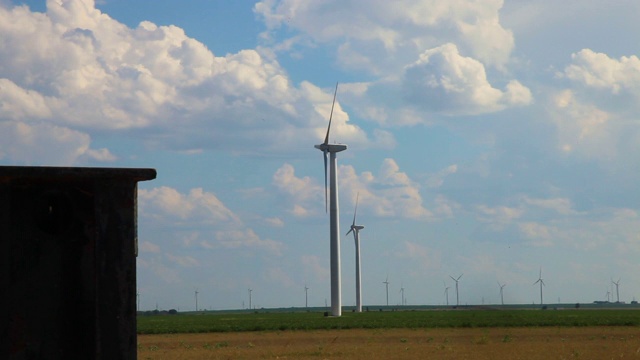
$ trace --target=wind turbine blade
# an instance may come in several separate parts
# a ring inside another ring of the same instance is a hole
[[[327,155],[328,154],[327,150],[323,150],[324,160],[324,170],[325,190],[325,211],[328,212],[328,186],[327,182],[328,176],[327,170],[328,172]]]
[[[328,144],[329,140],[330,128],[332,119],[332,115],[334,110],[335,103],[337,92],[338,87],[338,83],[337,81],[336,85],[331,111],[330,116],[329,123],[325,139],[324,144]]]
[[[352,231],[353,233],[353,227],[351,227],[351,229],[344,235],[346,236],[350,234]]]
[[[355,226],[356,217],[358,204],[359,197],[359,193],[357,193],[356,203],[355,208],[353,220],[352,226]]]

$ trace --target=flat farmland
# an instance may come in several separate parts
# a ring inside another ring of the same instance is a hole
[[[346,313],[340,318],[324,317],[322,313],[310,312],[205,313],[138,317],[138,359],[392,359],[409,358],[466,359],[640,359],[640,310],[625,310],[471,310],[403,311]]]
[[[636,327],[540,327],[520,328],[454,328],[422,329],[366,329],[332,330],[280,331],[219,333],[143,335],[138,336],[138,360],[162,359],[374,359],[598,359],[640,359],[640,330]]]

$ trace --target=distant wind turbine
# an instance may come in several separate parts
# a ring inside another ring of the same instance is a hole
[[[386,279],[386,280],[382,283],[386,285],[386,303],[387,307],[389,305],[388,288],[389,283],[388,279],[388,275]]]
[[[305,294],[305,308],[308,308],[308,293],[309,287],[308,289],[306,282],[305,284],[305,288],[304,286]]]
[[[329,186],[330,192],[329,210],[330,214],[330,262],[331,284],[331,310],[332,316],[341,316],[341,287],[340,252],[339,222],[337,168],[337,161],[336,154],[347,149],[347,146],[343,144],[329,144],[330,129],[338,86],[336,83],[336,86],[326,135],[323,143],[314,146],[323,152],[324,158],[325,190],[325,208],[327,208],[327,157],[329,154],[330,162],[330,182]]]
[[[501,304],[504,305],[503,292],[503,290],[506,285],[506,283],[501,285],[499,281],[498,284],[500,288],[500,294],[501,300]]]
[[[449,305],[448,292],[448,291],[450,287],[447,287],[445,282],[443,280],[443,284],[445,288],[445,289],[444,293],[446,298],[446,303],[447,307]]]
[[[356,218],[359,194],[357,194],[355,209],[354,213],[353,222],[349,231],[345,234],[348,235],[353,231],[355,244],[356,276],[356,312],[362,312],[361,290],[361,275],[360,252],[360,246],[359,231],[365,228],[361,225],[356,225]]]
[[[199,294],[197,287],[195,290],[195,310],[198,311],[198,292]]]
[[[620,277],[619,280],[616,282],[612,280],[611,281],[615,286],[616,287],[617,303],[619,303],[620,302],[619,297],[619,289]]]
[[[402,284],[401,283],[401,287],[400,291],[401,295],[401,301],[402,301],[401,303],[403,307],[405,304],[404,292],[405,290]]]
[[[457,278],[452,278],[454,277],[450,276],[455,282],[456,294],[456,306],[459,306],[459,298],[458,285],[459,279],[464,275],[462,274]]]
[[[252,309],[252,289],[250,288],[248,289],[249,299],[249,309]]]
[[[541,276],[541,269],[540,267],[539,278],[535,283],[534,281],[533,285],[540,283],[540,300],[541,306],[543,303],[543,286],[546,286]]]

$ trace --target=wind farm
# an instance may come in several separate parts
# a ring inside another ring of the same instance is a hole
[[[626,347],[624,358],[637,357],[640,286],[640,190],[640,55],[636,1],[592,1],[586,7],[560,1],[494,1],[490,0],[337,2],[272,0],[175,2],[64,0],[0,0],[0,161],[4,168],[86,167],[90,168],[157,169],[157,179],[126,188],[118,178],[108,178],[105,188],[61,178],[61,188],[28,193],[22,181],[0,180],[0,213],[6,234],[15,237],[0,253],[10,312],[3,339],[21,339],[0,351],[0,359],[15,350],[26,356],[41,349],[29,339],[35,333],[53,339],[65,335],[35,321],[23,321],[27,314],[53,320],[81,342],[93,340],[86,328],[126,337],[131,348],[146,352],[138,358],[337,358],[473,358],[492,347],[511,352],[511,358],[552,354],[559,358],[610,358]],[[136,310],[141,331],[170,331],[173,335],[142,342],[96,320],[115,305],[121,306],[134,326]],[[89,209],[115,199],[98,195],[107,187],[133,193],[109,208],[118,214],[102,217]],[[559,351],[523,347],[528,330],[539,339],[549,339],[553,328]],[[192,330],[194,340],[172,343],[187,355],[173,357],[162,343]],[[101,231],[110,231],[95,247],[86,239]],[[102,276],[90,263],[94,261],[119,276]],[[137,218],[129,226],[112,226],[123,216]],[[345,345],[349,338],[362,352],[353,354]],[[132,240],[115,247],[117,232]],[[262,353],[268,338],[278,350]],[[112,280],[124,281],[128,288],[107,286]],[[11,300],[14,290],[23,293],[24,302]],[[126,265],[114,261],[120,254],[128,258]],[[96,298],[98,307],[86,305],[89,298]],[[74,309],[90,314],[85,322]],[[244,338],[228,335],[248,331]]]

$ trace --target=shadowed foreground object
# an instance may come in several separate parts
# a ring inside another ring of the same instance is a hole
[[[136,218],[137,182],[154,179],[157,172],[153,169],[36,167],[0,166],[0,282],[3,290],[0,306],[0,359],[136,359],[136,278],[137,226]]]

